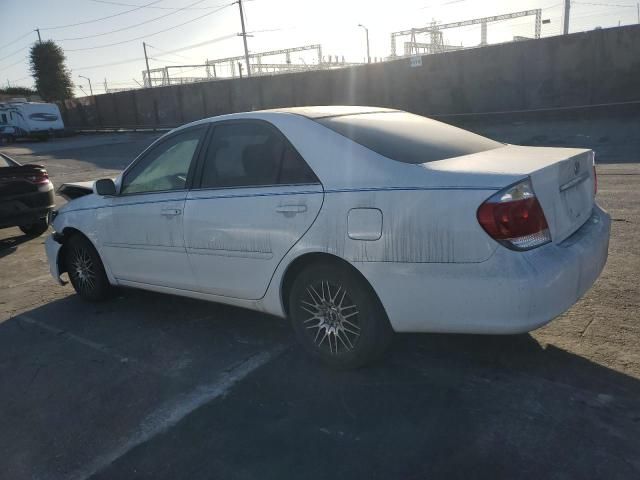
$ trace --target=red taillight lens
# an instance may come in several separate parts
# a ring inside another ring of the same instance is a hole
[[[49,181],[49,177],[47,172],[39,172],[39,173],[31,175],[26,176],[25,179],[34,184],[40,185],[41,184],[45,184]]]
[[[493,238],[509,248],[516,250],[528,250],[542,245],[551,241],[547,222],[544,213],[528,179],[499,192],[491,197],[480,206],[477,212],[477,219],[485,231]]]
[[[598,184],[597,173],[595,163],[593,166],[594,190],[594,197],[597,193],[598,189]]]

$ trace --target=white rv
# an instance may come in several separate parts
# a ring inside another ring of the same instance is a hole
[[[0,125],[14,128],[16,137],[47,137],[64,131],[64,125],[61,114],[57,105],[48,103],[28,102],[21,99],[15,99],[8,102],[0,103]]]

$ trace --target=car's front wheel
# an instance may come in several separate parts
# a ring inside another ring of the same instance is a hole
[[[111,286],[106,275],[102,262],[97,252],[89,240],[81,235],[75,234],[65,242],[65,266],[72,284],[76,292],[85,299],[93,302],[103,300],[109,297],[111,292]]]
[[[294,329],[299,340],[310,354],[331,367],[341,369],[357,368],[369,362],[382,353],[390,342],[393,332],[380,301],[366,281],[348,267],[332,263],[325,265],[313,265],[302,271],[294,281],[289,297],[289,310]]]

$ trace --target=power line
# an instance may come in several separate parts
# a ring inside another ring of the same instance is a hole
[[[13,52],[12,53],[1,58],[0,57],[0,61],[1,61],[14,55],[18,53],[31,47],[31,45],[27,45]]]
[[[238,34],[230,34],[224,36],[201,42],[195,44],[191,44],[186,46],[171,50],[161,50],[166,54],[173,54],[206,45],[228,39],[235,38]],[[147,46],[151,46],[148,43]],[[157,48],[158,47],[152,47]]]
[[[166,54],[170,53],[169,52],[154,46],[147,43],[147,46],[159,51],[160,52]],[[172,55],[185,59],[189,60],[189,57],[187,57],[183,55],[176,54],[172,54]]]
[[[155,57],[148,56],[149,61],[150,60],[153,60],[160,63],[165,62],[172,63],[176,63],[181,64],[179,63],[184,63],[184,60],[177,60],[163,59]]]
[[[66,49],[67,52],[83,51],[104,48],[123,44],[128,43],[146,38],[160,34],[175,29],[203,18],[214,14],[228,7],[234,3],[229,3],[231,4],[224,5],[213,11],[199,16],[187,21],[171,27],[149,34],[144,35],[131,39],[118,42],[90,47],[86,47],[74,49]]]
[[[176,10],[154,18],[132,25],[113,30],[106,32],[95,34],[78,37],[63,38],[59,39],[55,39],[54,41],[67,41],[82,40],[111,34],[127,30],[141,26],[162,19],[180,12],[184,10],[193,5],[199,4],[207,0],[197,0],[197,1],[185,7],[176,9]]]
[[[429,9],[438,7],[445,6],[453,4],[460,3],[468,1],[469,0],[451,0],[442,3],[430,5],[426,5],[422,7],[419,8],[422,9]]]
[[[93,23],[112,18],[132,12],[163,1],[164,0],[155,0],[146,4],[138,6],[135,8],[114,14],[108,16],[90,20],[71,24],[56,26],[52,27],[40,28],[40,30],[53,30],[66,28]]]
[[[86,70],[105,67],[121,65],[129,63],[132,63],[144,60],[144,57],[135,57],[137,58],[132,58],[125,60],[96,65],[87,66],[75,68],[70,69],[74,71],[82,70]]]
[[[136,7],[140,5],[137,5],[128,3],[116,2],[104,0],[89,0],[94,2],[99,3],[114,5],[121,6],[129,6]],[[144,8],[166,10],[176,10],[180,7],[172,7],[150,6],[143,6]],[[211,6],[207,7],[198,7],[186,8],[192,10],[206,10],[216,8],[216,6]]]
[[[23,35],[8,43],[1,46],[0,45],[0,49],[4,49],[6,47],[11,45],[28,36],[32,34],[33,34],[33,30],[31,30]]]
[[[16,65],[23,62],[24,60],[29,61],[29,59],[28,57],[24,57],[13,63],[4,67],[1,68],[6,69],[7,69]]]
[[[598,6],[615,7],[621,7],[636,8],[637,6],[636,4],[630,5],[632,4],[616,4],[596,3],[576,1],[575,1],[572,3],[582,5]]]
[[[76,68],[72,68],[73,71],[80,70],[87,70],[97,68],[120,65],[144,60],[144,57],[138,57],[130,59],[102,64],[87,66]],[[236,34],[230,34],[232,35],[227,35],[196,44],[185,46],[172,51],[167,51],[164,53],[174,53],[177,51],[183,51],[209,44],[236,37]]]

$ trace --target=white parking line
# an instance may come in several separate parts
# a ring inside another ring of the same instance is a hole
[[[269,351],[255,354],[223,372],[215,382],[199,386],[193,391],[180,396],[162,405],[148,415],[143,420],[127,441],[109,452],[98,457],[87,465],[65,478],[84,480],[100,472],[136,447],[150,440],[175,425],[192,412],[202,406],[226,394],[233,386],[259,367],[264,365],[284,351],[286,346],[279,345]]]
[[[110,348],[106,346],[83,337],[74,334],[67,331],[37,320],[25,314],[21,314],[14,318],[18,320],[41,328],[54,334],[79,343],[87,347],[113,357],[119,361],[124,363],[129,361],[129,358],[119,354]]]

